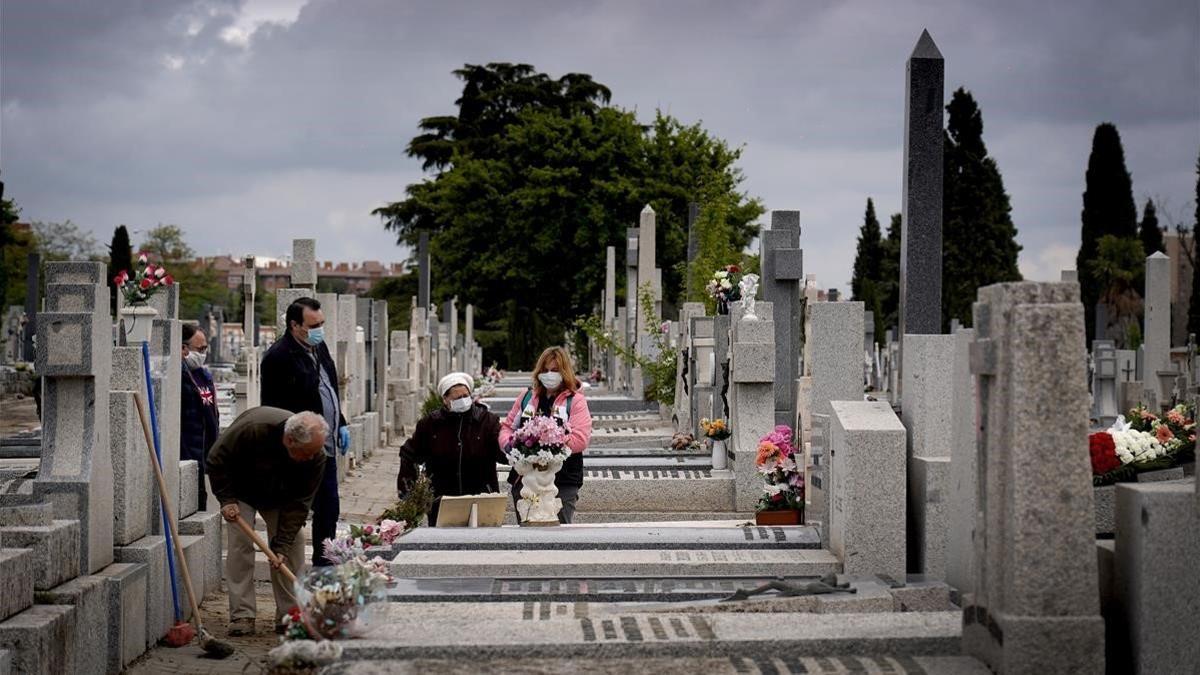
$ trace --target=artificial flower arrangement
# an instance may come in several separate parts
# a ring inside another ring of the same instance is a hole
[[[803,523],[805,482],[803,469],[796,460],[796,449],[792,442],[792,429],[785,425],[779,425],[771,432],[760,439],[756,459],[756,465],[765,482],[765,490],[758,503],[756,520],[761,524],[789,524],[778,520],[765,521],[760,517],[766,512],[786,511],[795,524]]]
[[[535,416],[526,419],[520,427],[514,431],[511,441],[505,452],[511,466],[528,465],[540,470],[545,470],[553,460],[565,461],[572,454],[566,444],[567,440],[566,432],[553,417]]]
[[[1088,435],[1089,451],[1093,474],[1093,483],[1097,486],[1134,480],[1137,473],[1170,468],[1184,462],[1194,461],[1196,432],[1193,409],[1187,405],[1181,404],[1170,410],[1161,418],[1140,405],[1129,411],[1128,417],[1120,416],[1109,429]]]
[[[741,277],[741,271],[739,265],[729,265],[715,271],[705,287],[706,293],[716,301],[719,314],[728,314],[728,304],[741,299],[741,291],[739,285]]]
[[[367,548],[390,545],[406,530],[406,522],[384,519],[376,525],[351,525],[347,534],[323,542],[323,553],[333,566],[313,569],[297,583],[296,594],[298,605],[290,609],[284,620],[284,636],[288,640],[349,638],[359,634],[369,627],[368,607],[383,598],[385,586],[392,582],[388,561],[378,556],[368,559]]]
[[[497,386],[504,376],[492,366],[484,376],[475,376],[472,396],[473,400],[478,401],[493,395]]]
[[[143,252],[139,254],[137,262],[141,269],[133,273],[129,270],[123,270],[113,278],[114,285],[123,293],[125,302],[127,306],[143,305],[160,289],[174,284],[174,278],[160,265],[155,265],[149,261],[147,254]]]
[[[731,431],[727,423],[724,419],[716,419],[710,420],[707,418],[702,418],[700,422],[701,430],[708,439],[724,441],[731,437]]]

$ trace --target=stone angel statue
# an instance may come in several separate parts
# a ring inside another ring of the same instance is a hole
[[[746,320],[758,320],[755,310],[756,295],[759,281],[758,275],[752,274],[745,274],[739,282],[739,287],[741,294],[741,302],[744,313],[743,318]]]

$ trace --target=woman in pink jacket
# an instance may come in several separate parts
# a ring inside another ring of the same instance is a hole
[[[513,431],[534,416],[554,417],[568,432],[567,444],[572,453],[556,476],[555,482],[562,505],[558,516],[561,523],[568,524],[572,522],[579,491],[583,483],[583,453],[587,447],[592,433],[591,416],[579,381],[574,372],[569,354],[563,347],[549,347],[541,354],[535,366],[532,386],[516,401],[501,424],[499,443],[501,448],[507,448],[511,440]],[[511,485],[514,502],[520,499],[520,476],[514,471],[510,471],[508,481]]]

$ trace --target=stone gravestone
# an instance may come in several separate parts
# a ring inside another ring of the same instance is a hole
[[[908,476],[910,520],[909,545],[910,569],[935,578],[944,577],[947,522],[946,501],[949,477],[952,437],[951,403],[955,399],[953,363],[955,336],[938,334],[924,335],[911,335],[904,336],[901,390],[903,394],[902,418],[908,431]]]
[[[293,239],[293,253],[291,267],[291,285],[295,288],[301,288],[314,291],[318,281],[316,256],[315,251],[316,239]]]
[[[387,375],[390,352],[388,338],[388,328],[389,322],[387,300],[377,300],[373,302],[372,323],[372,335],[374,370],[374,395],[373,409],[378,412],[383,423],[383,432],[390,428],[391,417],[386,415],[387,401]],[[380,438],[373,438],[369,439],[371,445],[369,449],[374,449],[380,442]]]
[[[1170,259],[1160,251],[1146,258],[1145,291],[1145,361],[1143,375],[1145,387],[1156,391],[1158,405],[1167,405],[1171,399],[1175,369],[1170,362]]]
[[[716,365],[714,327],[715,317],[693,316],[691,320],[691,345],[689,353],[689,374],[691,431],[700,439],[699,419],[719,417],[714,411],[714,389]]]
[[[976,407],[978,395],[975,378],[970,371],[970,346],[975,338],[975,329],[961,329],[954,334],[953,369],[953,397],[950,403],[952,440],[948,496],[948,531],[946,537],[946,582],[961,591],[973,588],[974,558],[974,529],[977,507],[977,426]]]
[[[775,424],[793,425],[795,415],[796,380],[799,376],[799,355],[801,351],[801,282],[803,278],[803,253],[799,246],[800,234],[800,217],[798,211],[772,211],[770,228],[761,231],[760,248],[762,275],[762,300],[772,303],[774,312],[776,353],[774,382],[775,394]]]
[[[606,270],[604,292],[603,321],[602,330],[607,334],[615,337],[617,333],[617,312],[615,295],[616,283],[616,250],[614,246],[606,246]],[[605,351],[603,363],[603,372],[610,387],[615,385],[615,362],[616,356],[611,349]]]
[[[426,230],[419,233],[418,246],[418,292],[417,303],[420,308],[428,309],[431,304],[431,279],[429,245],[429,234]]]
[[[1095,366],[1092,383],[1092,398],[1091,417],[1097,420],[1101,428],[1109,428],[1120,413],[1117,386],[1118,378],[1116,352],[1112,341],[1096,339],[1093,343],[1093,352]]]
[[[34,363],[36,359],[34,340],[37,333],[37,323],[39,304],[39,299],[41,259],[39,253],[29,253],[27,257],[26,282],[26,298],[25,307],[26,323],[24,327],[23,346],[23,356],[21,360],[28,363]]]
[[[763,481],[757,472],[755,461],[759,438],[774,428],[773,402],[774,398],[773,382],[775,367],[774,322],[768,318],[748,319],[735,316],[731,320],[733,325],[730,350],[730,421],[732,460],[735,482],[735,511],[752,511],[763,491]],[[770,315],[770,303],[759,302],[755,312],[761,317]]]
[[[860,340],[863,333],[864,311],[862,302],[823,302],[809,306],[811,333],[808,338],[811,367],[811,403],[809,407],[811,414],[831,414],[830,401],[839,400],[862,400],[863,396]]]
[[[971,353],[972,372],[978,376],[981,433],[977,464],[979,517],[975,525],[975,585],[964,596],[964,653],[983,659],[995,672],[1104,672],[1104,623],[1100,616],[1091,471],[1087,450],[1088,394],[1086,384],[1083,309],[1077,284],[1020,282],[991,285],[979,290],[973,313],[977,338]]]
[[[908,335],[941,334],[943,146],[943,111],[944,65],[943,57],[928,32],[924,30],[907,63],[906,77],[904,167],[901,235],[899,337],[902,342],[900,369],[905,368],[904,343]]]
[[[41,458],[33,492],[36,498],[53,504],[54,518],[80,520],[79,571],[93,573],[113,562],[113,469],[110,452],[109,395],[112,367],[111,324],[105,264],[92,262],[51,262],[46,265],[46,311],[38,316],[37,370],[43,377],[43,425]]]
[[[717,418],[727,419],[730,412],[728,396],[729,387],[730,321],[729,315],[718,315],[713,318],[714,351],[713,408],[712,417]]]
[[[693,318],[703,317],[704,307],[702,303],[685,303],[680,311],[680,320],[674,324],[680,327],[680,348],[678,352],[675,397],[673,408],[676,418],[676,431],[695,434],[698,421],[692,417],[694,388],[694,373],[692,360],[693,346]]]
[[[831,469],[829,477],[830,501],[828,508],[830,550],[842,561],[844,574],[886,575],[900,584],[906,580],[905,492],[904,480],[905,448],[905,428],[885,401],[831,401],[832,444],[830,449]]]
[[[640,311],[638,300],[639,260],[639,227],[627,228],[626,268],[626,282],[627,288],[625,317],[624,346],[631,352],[636,352],[638,348],[638,318]],[[640,370],[633,362],[625,364],[625,376],[629,393],[635,398],[642,399],[644,392],[644,384]]]

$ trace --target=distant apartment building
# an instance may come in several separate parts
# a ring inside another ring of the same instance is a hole
[[[334,262],[326,261],[318,263],[318,285],[334,287],[337,292],[359,295],[367,294],[380,279],[402,276],[406,266],[402,263],[385,264],[374,260],[360,263]],[[281,288],[290,288],[291,268],[289,263],[271,260],[257,267],[258,289],[273,292]],[[241,289],[243,264],[242,259],[223,256],[196,258],[194,265],[209,265],[226,279],[227,287],[232,290]]]

